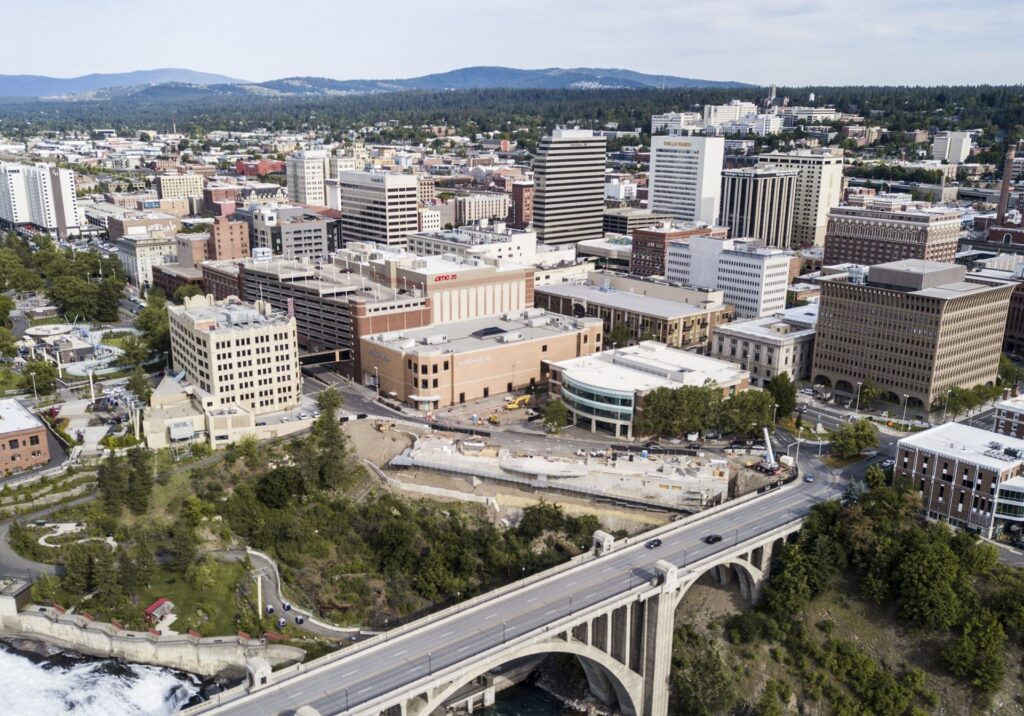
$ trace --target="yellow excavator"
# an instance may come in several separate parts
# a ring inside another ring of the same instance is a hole
[[[497,425],[501,422],[497,414],[490,414],[487,418],[487,422],[492,425]]]
[[[511,411],[526,407],[529,403],[530,399],[530,395],[524,395],[511,399],[506,402],[505,407],[506,410]]]

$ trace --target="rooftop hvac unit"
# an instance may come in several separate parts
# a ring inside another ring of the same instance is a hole
[[[523,334],[520,332],[507,332],[499,336],[498,340],[503,343],[510,343],[519,341],[523,339]]]
[[[535,317],[528,320],[527,325],[531,327],[537,327],[547,325],[550,321],[549,317],[544,316],[539,317]]]
[[[524,317],[529,318],[534,318],[544,316],[546,312],[544,308],[535,308],[526,309],[523,313]]]
[[[1003,447],[1001,443],[997,441],[990,441],[988,444],[989,447],[995,450],[999,450]]]
[[[524,317],[524,312],[518,311],[520,312],[508,312],[502,315],[502,320],[509,321],[513,321],[518,320]]]
[[[420,339],[420,342],[427,345],[438,345],[447,342],[447,336],[443,334],[433,334]]]

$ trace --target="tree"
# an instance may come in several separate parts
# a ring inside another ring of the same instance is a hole
[[[1004,647],[1006,642],[1006,634],[995,613],[986,608],[972,615],[964,625],[961,636],[950,643],[942,656],[947,667],[955,676],[968,679],[972,686],[987,694],[991,694],[1001,686],[1006,670],[1006,660]]]
[[[1021,382],[1022,377],[1024,377],[1024,371],[1019,367],[1005,354],[1000,354],[998,373],[1001,384],[1013,386]]]
[[[122,339],[121,346],[122,354],[118,361],[122,365],[132,366],[137,365],[145,361],[149,354],[149,348],[144,338],[134,334],[128,334]]]
[[[108,604],[120,598],[123,593],[119,579],[117,563],[113,554],[105,542],[100,549],[96,552],[93,558],[92,575],[93,585],[98,591],[101,599]]]
[[[99,290],[97,285],[77,276],[69,275],[63,275],[52,280],[48,293],[51,300],[70,321],[77,319],[91,319],[96,315],[97,301]]]
[[[568,424],[569,416],[568,408],[562,400],[558,398],[554,398],[547,403],[543,410],[543,422],[546,428],[551,432],[556,434],[562,430]]]
[[[51,362],[36,359],[28,361],[22,369],[21,378],[21,387],[28,390],[35,390],[38,394],[43,395],[54,392],[58,376],[56,367]]]
[[[799,617],[809,602],[811,591],[808,574],[811,567],[808,559],[799,545],[785,545],[777,568],[764,590],[765,610],[781,622],[787,622]]]
[[[946,403],[945,407],[947,414],[955,420],[960,414],[967,412],[980,405],[980,400],[977,394],[970,390],[958,387],[954,387],[947,392]]]
[[[92,586],[92,557],[91,550],[83,543],[72,543],[65,546],[62,557],[65,571],[62,580],[63,587],[68,591],[74,594],[84,593]]]
[[[852,423],[845,423],[835,430],[832,436],[831,443],[832,453],[841,459],[849,459],[857,456],[864,450],[878,447],[878,435],[877,428],[868,420],[859,420]]]
[[[95,312],[94,318],[99,321],[106,322],[115,322],[119,320],[120,314],[120,306],[119,301],[123,294],[124,282],[119,278],[105,278],[99,283],[96,295]]]
[[[764,389],[772,395],[775,403],[778,407],[777,412],[778,415],[784,417],[791,414],[796,408],[797,404],[797,394],[796,387],[790,378],[789,374],[785,371],[780,373],[765,383]]]
[[[170,353],[170,337],[166,298],[160,289],[152,289],[147,298],[147,305],[139,311],[136,317],[135,325],[142,333],[151,351],[162,354]]]
[[[184,303],[185,299],[193,296],[200,295],[204,292],[201,287],[195,284],[186,284],[175,289],[173,296],[174,303],[180,304]]]
[[[16,337],[12,331],[4,326],[0,325],[0,357],[9,358],[13,357],[17,354]]]
[[[135,569],[137,584],[148,587],[151,583],[156,572],[157,566],[153,552],[149,544],[144,538],[139,538],[133,548],[132,555]]]
[[[179,517],[172,528],[172,538],[169,546],[170,557],[169,565],[176,573],[185,574],[189,567],[195,560],[198,554],[198,543],[193,525],[183,517]]]
[[[606,348],[616,347],[620,348],[629,346],[633,339],[634,334],[632,329],[627,323],[619,322],[612,326],[612,330],[605,332],[604,342]]]
[[[130,375],[127,384],[128,390],[136,396],[142,403],[148,404],[152,393],[152,387],[148,376],[141,366],[137,366]]]
[[[959,617],[962,606],[961,595],[954,585],[958,574],[958,558],[949,546],[947,528],[942,525],[932,525],[929,529],[910,532],[907,538],[909,543],[896,569],[895,583],[899,590],[900,604],[900,616],[923,627],[935,629],[947,629],[954,624]]]
[[[208,555],[204,556],[200,561],[189,566],[187,570],[187,580],[201,593],[205,593],[215,585],[216,581],[216,576],[214,566]]]
[[[875,490],[885,486],[888,480],[884,471],[878,464],[873,464],[868,467],[865,477],[869,489]]]
[[[148,512],[153,483],[153,454],[144,448],[138,447],[129,451],[127,455],[129,469],[126,490],[126,498],[127,504],[132,513],[139,515]]]
[[[865,408],[881,397],[883,391],[872,380],[864,380],[860,387],[859,398],[859,405]]]
[[[113,455],[102,461],[97,470],[97,484],[100,496],[103,501],[105,510],[110,516],[119,516],[126,499],[128,488],[128,470],[124,457]]]

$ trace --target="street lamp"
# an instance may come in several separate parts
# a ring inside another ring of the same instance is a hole
[[[506,622],[502,622],[502,628],[503,634],[502,641],[503,645],[506,641]]]
[[[375,376],[375,385],[378,401],[380,397],[379,368],[375,364],[374,368]]]
[[[428,651],[428,674],[432,674],[432,653]]]
[[[569,594],[569,611],[570,615],[572,614],[573,610],[572,604],[573,596]]]
[[[38,395],[36,386],[36,382],[34,374],[34,371],[30,371],[30,376],[32,381],[34,397],[36,402],[38,402]]]
[[[855,408],[854,412],[856,415],[859,411],[859,402],[861,393],[861,389],[863,382],[858,380],[857,385],[857,391]]]
[[[777,404],[773,404],[773,417],[772,421],[774,427],[777,421],[777,416],[778,404],[776,403]]]
[[[909,399],[908,394],[903,394],[904,401],[904,405],[902,422],[906,425],[906,415]]]
[[[946,421],[946,413],[948,405],[948,400],[951,393],[952,388],[947,389],[943,407],[942,421],[943,425]]]

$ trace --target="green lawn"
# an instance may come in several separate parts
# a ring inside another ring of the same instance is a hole
[[[245,569],[241,564],[212,562],[215,575],[214,585],[205,593],[200,592],[182,576],[173,573],[167,568],[159,568],[150,589],[143,592],[139,607],[140,612],[154,601],[162,597],[168,598],[175,604],[178,617],[171,629],[184,633],[189,627],[207,636],[236,634],[237,629],[234,617],[242,608],[236,599],[236,590],[241,581],[246,578]]]
[[[7,367],[0,369],[0,393],[21,388],[20,380],[21,376],[19,374]]]
[[[54,324],[64,324],[65,320],[63,317],[58,315],[59,316],[54,316],[32,319],[29,320],[29,326],[49,325]]]

